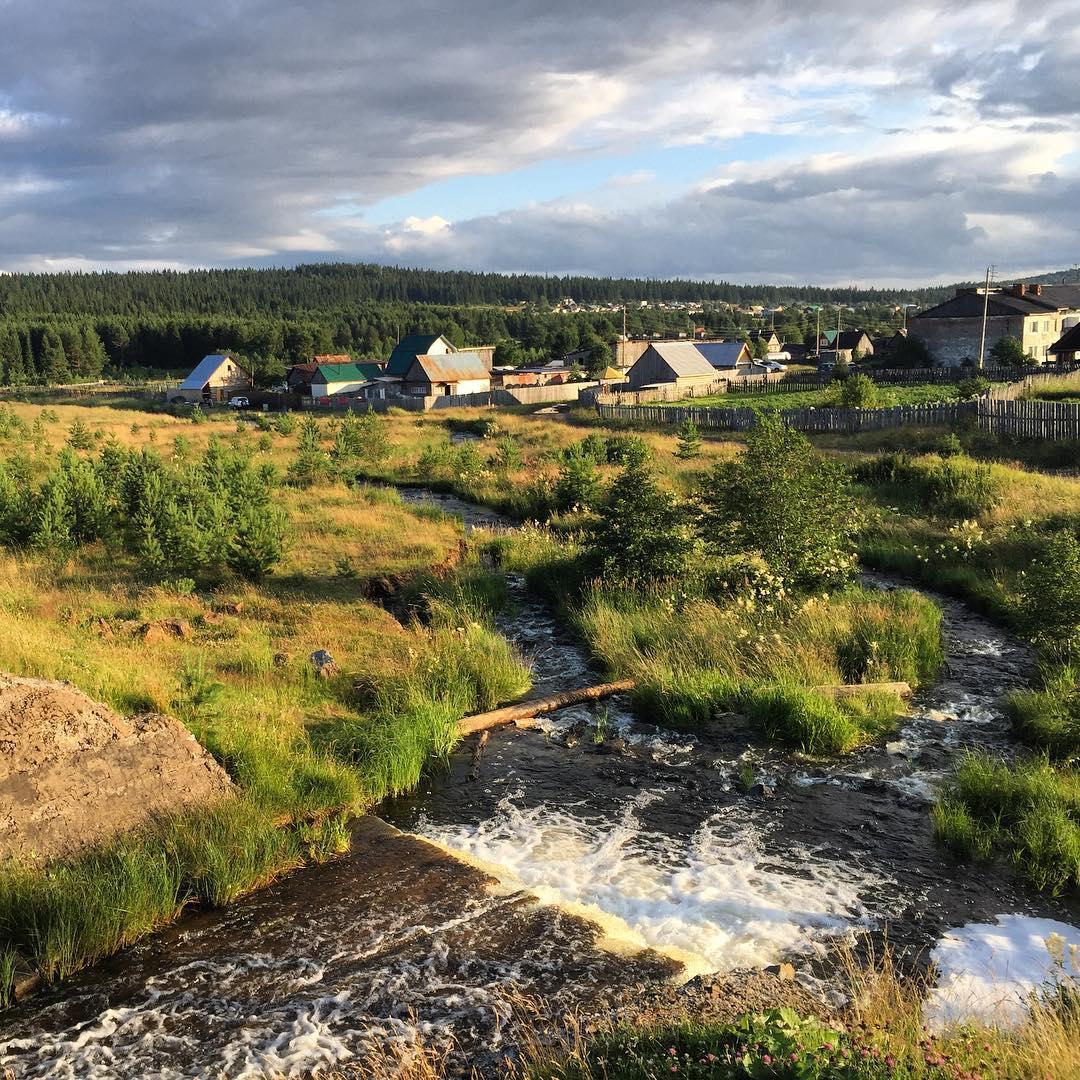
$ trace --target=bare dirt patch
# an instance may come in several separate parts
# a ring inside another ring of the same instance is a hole
[[[67,683],[0,674],[0,857],[14,856],[30,862],[43,862],[74,853],[82,847],[135,827],[150,817],[228,797],[233,789],[228,776],[179,721],[157,713],[126,719]]]

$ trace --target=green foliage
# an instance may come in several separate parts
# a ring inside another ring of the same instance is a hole
[[[846,491],[846,477],[841,466],[817,455],[804,435],[784,425],[775,414],[762,414],[748,436],[746,450],[737,460],[717,464],[701,491],[703,537],[714,551],[722,555],[756,552],[795,589],[808,589],[839,584],[851,576],[855,568],[854,535],[860,521],[857,506]]]
[[[1055,768],[1040,757],[1010,765],[981,752],[969,752],[961,761],[954,780],[934,817],[935,834],[961,857],[986,858],[999,851],[1008,856],[1021,874],[1038,889],[1058,894],[1080,890],[1080,774],[1075,770]]]
[[[955,387],[957,399],[963,401],[972,400],[985,394],[991,387],[990,381],[982,376],[974,376],[960,380]]]
[[[277,416],[274,422],[274,427],[278,434],[286,437],[292,435],[296,429],[296,420],[292,413],[285,412]]]
[[[702,441],[699,429],[691,417],[687,417],[679,429],[677,456],[684,460],[690,460],[699,456],[701,451]]]
[[[584,453],[567,451],[563,456],[563,462],[554,487],[554,508],[560,512],[590,509],[596,505],[600,489],[600,476],[592,458]]]
[[[1039,555],[1030,565],[1020,582],[1019,595],[1020,618],[1029,638],[1049,654],[1065,659],[1080,658],[1080,540],[1071,532],[1063,530],[1052,535]]]
[[[1052,758],[1074,764],[1080,764],[1080,673],[1075,666],[1063,666],[1043,669],[1042,686],[1038,689],[1013,691],[1006,699],[1006,706],[1016,732],[1020,738],[1033,747],[1047,752]]]
[[[632,585],[642,585],[661,580],[677,578],[687,570],[695,543],[686,510],[668,493],[662,490],[644,462],[631,460],[612,483],[603,504],[600,518],[587,527],[584,547],[587,565],[604,579],[612,579]]]
[[[877,405],[879,396],[878,389],[875,383],[865,374],[855,374],[841,381],[838,397],[838,403],[841,407],[850,408],[870,408]]]
[[[639,436],[624,434],[610,435],[606,440],[606,458],[609,463],[624,466],[644,464],[650,458],[650,451],[647,443]]]
[[[943,458],[959,457],[964,453],[964,449],[959,437],[956,432],[948,432],[939,439],[936,444],[935,449],[938,455]]]
[[[930,455],[917,457],[901,452],[881,455],[855,467],[852,475],[859,482],[893,487],[899,496],[929,507],[933,512],[954,520],[979,519],[999,505],[1004,497],[1004,487],[991,466],[976,462],[962,454],[945,457]]]
[[[993,363],[999,366],[1021,366],[1031,363],[1030,359],[1023,349],[1021,339],[1011,335],[1006,335],[998,339],[989,351],[989,356]]]
[[[497,442],[494,460],[496,467],[507,472],[514,472],[523,468],[524,460],[520,445],[512,435],[503,435]]]
[[[738,1080],[744,1078],[779,1080],[880,1080],[899,1076],[892,1057],[863,1041],[867,1036],[850,1035],[815,1018],[805,1018],[785,1006],[760,1014],[746,1015],[731,1024],[691,1020],[641,1028],[619,1028],[589,1040],[577,1054],[562,1060],[547,1060],[529,1071],[530,1080],[656,1080],[671,1076],[695,1080]]]
[[[200,405],[196,404],[192,409],[190,415],[191,424],[201,424],[206,422],[206,417],[204,412]]]
[[[94,448],[95,442],[93,434],[81,420],[76,419],[70,427],[67,441],[67,445],[75,450],[89,451]]]
[[[379,464],[389,456],[390,448],[385,422],[370,408],[359,416],[352,412],[345,413],[339,421],[336,427],[331,455],[335,461],[342,463],[357,459],[367,464]],[[301,453],[305,450],[303,433],[301,439]]]

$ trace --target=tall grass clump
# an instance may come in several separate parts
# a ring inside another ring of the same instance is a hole
[[[880,455],[855,467],[853,474],[855,481],[886,488],[899,499],[928,506],[933,513],[955,520],[982,518],[1000,504],[1005,496],[1005,485],[992,466],[977,462],[962,454],[943,457],[936,454],[913,456],[905,452]]]
[[[605,670],[613,676],[635,678],[634,705],[641,714],[656,722],[689,728],[702,727],[724,712],[739,712],[751,719],[767,739],[814,753],[842,753],[880,737],[893,726],[900,705],[893,695],[868,694],[837,700],[815,688],[848,683],[906,681],[915,686],[934,677],[942,661],[940,609],[916,593],[853,588],[828,597],[802,600],[771,596],[720,601],[697,595],[673,595],[662,588],[631,592],[596,583],[586,589],[574,613],[575,626]]]
[[[240,799],[157,822],[117,840],[42,869],[11,863],[0,869],[0,932],[7,947],[15,949],[47,982],[62,979],[172,920],[189,903],[220,907],[299,862],[296,838],[291,831],[279,829],[246,799]]]
[[[1014,691],[1006,699],[1006,707],[1016,733],[1029,745],[1047,752],[1052,759],[1074,765],[1080,762],[1080,670],[1074,664],[1044,668],[1041,688]]]
[[[1039,889],[1059,895],[1080,889],[1080,775],[1074,770],[1057,770],[1044,758],[1035,758],[1012,765],[978,752],[969,752],[961,761],[953,781],[934,815],[935,835],[961,857],[986,859],[998,853],[1009,857],[1021,875]]]

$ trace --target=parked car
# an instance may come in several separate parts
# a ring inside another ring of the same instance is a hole
[[[270,388],[270,392],[277,393],[289,393],[289,385],[282,383],[282,384],[278,384]]]
[[[760,365],[762,367],[768,372],[772,372],[777,373],[784,372],[788,369],[786,365],[777,361],[767,360],[763,360]]]
[[[228,404],[230,408],[238,409],[249,408],[251,405],[250,399],[246,396],[235,396],[229,399]]]

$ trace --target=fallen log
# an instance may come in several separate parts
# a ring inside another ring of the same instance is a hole
[[[910,697],[912,693],[912,687],[906,682],[886,682],[819,686],[815,687],[816,691],[830,697],[837,698],[848,698],[867,693],[887,693],[902,697]]]
[[[514,723],[522,727],[530,727],[537,716],[587,701],[599,700],[615,694],[633,689],[635,685],[634,679],[614,682],[572,690],[547,697],[524,702],[465,718],[458,722],[457,733],[463,737],[477,732]]]

